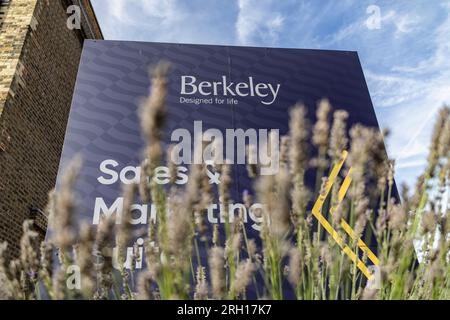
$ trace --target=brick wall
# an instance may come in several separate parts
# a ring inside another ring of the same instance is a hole
[[[66,8],[72,1],[56,0],[10,0],[0,31],[0,120],[0,241],[8,241],[11,255],[17,255],[23,219],[30,218],[30,206],[43,210],[46,204],[48,191],[54,187],[76,76],[84,38],[101,38],[101,33],[93,14],[87,16],[94,28],[86,29],[86,20],[82,30],[69,30],[66,25],[67,17]],[[38,210],[34,210],[37,225],[44,235],[46,227],[46,218]],[[90,3],[85,2],[86,9],[92,10]]]

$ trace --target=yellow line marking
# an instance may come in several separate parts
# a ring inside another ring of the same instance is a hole
[[[372,274],[362,260],[359,259],[359,258],[348,245],[344,244],[343,239],[322,214],[321,210],[334,182],[335,182],[338,175],[348,155],[348,151],[344,151],[341,161],[334,166],[331,172],[325,187],[324,193],[320,194],[313,207],[312,212],[324,228],[332,237],[341,248],[345,254],[347,254],[352,261],[357,264],[357,266],[368,279],[372,278]]]

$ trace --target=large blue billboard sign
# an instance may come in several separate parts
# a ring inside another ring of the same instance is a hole
[[[334,107],[348,111],[348,127],[358,123],[370,127],[378,127],[377,121],[359,60],[357,52],[179,44],[112,41],[86,41],[84,47],[77,80],[61,159],[59,180],[67,163],[77,155],[82,155],[83,163],[75,191],[80,200],[76,213],[78,222],[85,221],[96,226],[102,217],[121,209],[122,185],[135,182],[139,179],[142,160],[142,151],[145,145],[140,129],[138,107],[142,97],[148,96],[150,84],[148,69],[162,60],[171,62],[167,103],[167,119],[162,143],[165,147],[178,142],[187,135],[192,143],[207,133],[219,136],[223,144],[224,156],[232,166],[231,207],[245,211],[246,230],[248,237],[258,239],[261,219],[254,211],[259,207],[257,203],[250,207],[242,205],[242,195],[245,190],[252,192],[252,182],[248,175],[245,164],[245,156],[239,153],[241,140],[236,136],[245,132],[245,138],[256,144],[266,144],[269,138],[269,131],[276,132],[279,137],[288,133],[290,107],[300,101],[306,106],[311,122],[315,121],[317,102],[324,97],[328,98]],[[147,224],[157,217],[151,203],[136,203],[134,221],[136,229],[147,230]],[[188,182],[189,164],[198,162],[193,152],[184,152],[178,163],[177,183],[181,186]],[[208,220],[211,225],[224,223],[220,205],[214,203],[208,210]],[[268,161],[260,174],[276,174],[278,163]],[[215,175],[211,172],[210,181],[217,184]],[[313,189],[315,180],[311,175],[309,186]],[[141,260],[135,268],[146,268]]]

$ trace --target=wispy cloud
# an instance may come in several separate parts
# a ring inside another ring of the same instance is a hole
[[[106,38],[120,40],[129,40],[198,43],[216,43],[223,44],[235,42],[234,30],[237,8],[237,4],[226,0],[207,1],[193,0],[188,1],[178,0],[134,0],[130,1],[118,0],[91,0],[99,19]]]
[[[238,0],[238,9],[239,7],[238,17],[236,23],[236,30],[237,42],[241,44],[253,44],[263,42],[273,44],[278,40],[279,33],[283,31],[284,16],[279,5],[280,2],[268,0]]]
[[[396,158],[401,179],[407,181],[412,181],[410,169],[415,167],[417,173],[424,167],[433,123],[435,118],[436,112],[444,103],[450,104],[450,52],[450,22],[449,5],[444,3],[441,8],[446,14],[445,18],[432,28],[427,30],[427,36],[429,40],[428,47],[429,54],[411,63],[406,59],[396,61],[397,65],[395,65],[387,72],[371,71],[366,73],[371,86],[375,104],[386,109],[380,111],[382,121],[392,128],[393,132],[389,148],[392,157]],[[404,174],[405,169],[408,169],[408,175]]]
[[[366,6],[355,8],[355,3],[350,1],[347,8],[357,9],[351,17],[331,32],[331,27],[319,40],[325,48],[346,49],[357,50],[361,58],[364,71],[379,121],[383,127],[391,128],[391,135],[388,141],[388,154],[397,160],[397,181],[412,183],[425,164],[431,131],[437,110],[445,103],[450,103],[450,36],[450,9],[449,0],[430,6],[429,2],[419,1],[409,4],[378,1],[380,12],[380,28],[372,30],[365,23],[368,17],[365,13]]]

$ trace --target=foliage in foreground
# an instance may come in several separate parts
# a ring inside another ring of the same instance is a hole
[[[214,201],[216,191],[225,206],[230,203],[231,167],[215,163],[215,168],[222,176],[217,191],[209,184],[204,165],[191,165],[188,186],[178,188],[174,182],[176,167],[169,161],[168,165],[171,169],[171,188],[167,191],[148,178],[163,161],[161,140],[164,121],[167,90],[167,66],[159,65],[153,72],[152,93],[142,104],[140,117],[143,134],[147,142],[140,185],[130,185],[123,188],[124,204],[121,223],[116,224],[115,218],[103,219],[96,230],[86,224],[76,229],[74,222],[75,197],[73,189],[80,163],[75,160],[67,169],[58,192],[50,193],[48,209],[52,233],[48,241],[39,244],[31,220],[24,223],[20,257],[9,261],[5,260],[6,244],[0,245],[0,299],[155,299],[245,299],[248,290],[252,285],[259,298],[282,299],[286,285],[290,286],[298,299],[450,299],[449,240],[450,226],[448,200],[449,179],[450,112],[448,107],[442,108],[434,128],[426,169],[412,193],[403,186],[401,205],[395,198],[393,163],[385,159],[382,133],[356,124],[347,138],[346,122],[348,114],[340,109],[331,114],[330,104],[325,99],[319,103],[316,116],[317,122],[311,127],[306,118],[306,109],[300,105],[292,107],[289,134],[281,139],[280,172],[273,176],[259,176],[257,165],[248,165],[249,176],[255,177],[254,184],[258,201],[263,203],[261,232],[262,248],[257,248],[255,241],[247,236],[242,215],[238,214],[231,223],[227,218],[224,228],[225,239],[221,239],[216,226],[211,240],[205,236],[205,208]],[[136,275],[135,269],[124,269],[126,247],[134,235],[129,222],[132,215],[131,205],[138,193],[144,201],[153,203],[157,209],[157,221],[149,224],[143,257],[135,249],[132,259],[145,259],[149,268]],[[358,258],[352,261],[332,237],[328,236],[311,212],[310,202],[330,190],[322,213],[343,241]],[[347,196],[340,200],[339,187],[343,181],[330,185],[326,177],[332,167],[343,161],[343,150],[349,150],[344,169],[353,179]],[[357,241],[377,239],[379,265],[368,282],[357,264],[368,263],[367,251],[362,252]],[[201,241],[210,245],[207,264],[196,263],[196,271],[192,259]],[[304,179],[309,169],[317,173],[316,189],[308,190]],[[81,289],[69,287],[72,266],[81,274]],[[421,248],[421,264],[417,258],[414,245]],[[262,288],[255,288],[257,275],[262,278]],[[243,196],[244,203],[251,203],[250,195],[246,192]],[[119,271],[114,271],[114,254],[118,261]],[[307,149],[310,138],[315,146],[314,150]],[[349,236],[346,229],[349,225],[354,232]]]

